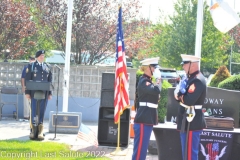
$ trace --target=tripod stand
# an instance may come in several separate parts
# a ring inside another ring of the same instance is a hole
[[[55,64],[54,67],[55,65],[58,69],[58,79],[57,94],[56,107],[55,122],[55,130],[54,137],[53,138],[49,138],[49,140],[58,140],[60,139],[56,139],[56,133],[57,123],[58,109],[58,99],[59,85],[59,80],[60,72],[61,68]]]

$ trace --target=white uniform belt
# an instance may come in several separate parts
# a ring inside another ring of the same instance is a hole
[[[202,109],[202,105],[194,105],[194,108],[197,109]],[[181,102],[180,101],[180,105],[186,108],[190,108],[190,106],[186,105]]]
[[[195,107],[194,105],[195,109],[202,109],[202,105],[195,105]]]
[[[157,108],[158,106],[158,104],[156,104],[148,102],[139,102],[139,106],[147,106],[151,108]]]

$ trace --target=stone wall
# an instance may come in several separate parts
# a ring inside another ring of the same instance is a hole
[[[102,73],[107,72],[115,72],[115,67],[109,67],[89,66],[75,65],[70,67],[69,90],[69,96],[76,97],[96,98],[100,98],[101,90]],[[0,62],[0,87],[4,86],[17,86],[19,89],[19,93],[23,93],[21,91],[21,76],[22,70],[25,64],[23,63],[18,63]],[[130,76],[129,95],[131,100],[134,100],[135,97],[136,69],[134,69],[128,68],[128,72]],[[56,67],[52,67],[53,77],[53,82],[54,88],[53,95],[57,95],[58,77],[58,70]],[[59,81],[59,91],[58,95],[61,96],[63,95],[63,91],[62,86],[64,85],[63,78],[64,66],[59,66],[63,69],[60,70]]]

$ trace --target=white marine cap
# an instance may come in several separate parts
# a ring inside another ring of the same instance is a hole
[[[182,60],[181,64],[185,64],[191,62],[199,62],[201,58],[196,56],[192,55],[181,54]]]
[[[156,68],[157,68],[160,66],[158,65],[159,57],[156,57],[154,58],[148,58],[141,61],[140,62],[143,66],[147,66],[150,65]]]

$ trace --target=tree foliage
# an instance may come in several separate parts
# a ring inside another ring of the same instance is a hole
[[[168,95],[168,88],[173,86],[168,82],[169,81],[163,80],[162,85],[162,89],[160,95],[160,99],[158,105],[158,120],[160,123],[164,123],[165,117],[167,113],[167,109]]]
[[[154,56],[160,56],[160,61],[161,65],[165,67],[169,67],[180,68],[180,63],[181,61],[180,54],[190,54],[194,55],[195,49],[196,26],[197,8],[197,0],[191,0],[193,1],[185,0],[179,0],[174,4],[175,11],[174,15],[169,17],[170,20],[164,23],[157,26],[161,33],[162,34],[154,36],[154,46],[158,52],[156,52]],[[209,11],[209,7],[204,4],[204,19],[202,41],[202,49],[201,54],[202,58],[201,63],[201,69],[211,69],[218,68],[220,65],[227,64],[229,57],[228,49],[232,42],[228,34],[223,34],[214,27],[212,19]]]
[[[231,74],[238,74],[240,73],[239,69],[240,59],[240,24],[239,24],[231,30],[230,29],[229,33],[233,39],[234,41],[234,42],[231,47],[229,51],[231,53],[232,51],[232,57],[229,58],[231,59],[230,62],[233,62],[232,63],[231,67],[229,67],[231,66],[228,67],[232,69],[230,70]],[[229,62],[229,65],[231,64]]]
[[[72,22],[72,50],[75,54],[75,62],[79,64],[94,64],[115,53],[116,35],[116,30],[118,9],[118,5],[117,1],[111,0],[94,0],[90,1],[84,0],[74,0]],[[48,34],[58,43],[61,50],[65,51],[66,43],[67,15],[68,7],[66,1],[52,0],[46,0],[44,1],[36,1],[36,7],[39,13],[39,20],[42,24],[46,24],[49,28]],[[125,35],[130,35],[129,32],[138,27],[131,25],[137,23],[130,23],[134,18],[138,12],[139,5],[138,4],[139,0],[130,0],[122,3],[123,9],[123,13],[124,31]]]
[[[238,25],[229,31],[230,35],[232,36],[234,40],[235,48],[236,50],[234,51],[240,53],[240,35],[239,37],[240,33],[240,24],[238,24]]]
[[[153,27],[149,27],[152,25],[149,21],[143,19],[135,22],[136,24],[132,26],[139,26],[135,29],[132,29],[127,39],[125,39],[125,43],[127,47],[127,52],[128,56],[132,58],[136,58],[140,60],[145,59],[143,58],[148,58],[151,54],[155,53],[154,49],[153,48],[153,42],[152,40],[155,34],[160,34],[160,31]]]
[[[35,44],[32,40],[28,39],[29,40],[23,40],[26,38],[33,35],[36,31],[36,27],[34,22],[31,20],[31,16],[29,13],[29,7],[20,1],[8,0],[4,0],[0,1],[0,22],[1,20],[0,27],[0,53],[2,58],[5,59],[15,59],[22,56],[23,55],[27,52],[27,49],[35,45]]]

